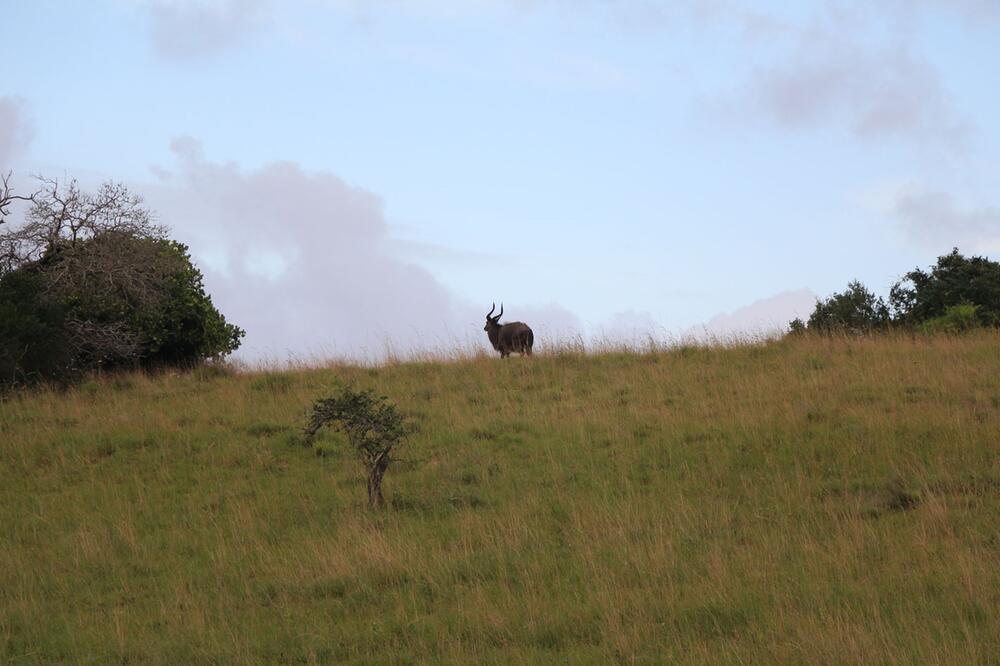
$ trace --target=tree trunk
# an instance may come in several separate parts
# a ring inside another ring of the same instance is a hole
[[[368,487],[369,509],[376,510],[384,507],[384,500],[381,489],[382,480],[390,460],[387,454],[381,454],[376,459],[374,463],[369,470]]]

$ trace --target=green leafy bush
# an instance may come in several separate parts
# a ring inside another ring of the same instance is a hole
[[[920,327],[922,331],[930,333],[959,333],[982,327],[978,314],[979,306],[968,304],[963,304],[949,307],[945,310],[945,314],[922,323]]]
[[[152,308],[134,310],[132,321],[145,346],[141,357],[145,364],[188,365],[204,360],[227,356],[238,348],[245,331],[227,322],[225,318],[214,306],[204,287],[202,274],[191,260],[187,246],[176,241],[156,241],[161,252],[175,263],[175,270],[167,275],[163,283],[164,298]]]
[[[333,397],[317,400],[314,405],[311,419],[305,430],[306,442],[312,442],[321,427],[328,425],[344,432],[366,469],[368,476],[368,495],[370,508],[377,509],[385,505],[381,489],[382,479],[392,459],[391,453],[407,434],[407,429],[402,417],[385,396],[375,397],[371,390],[358,391],[346,386]]]
[[[224,320],[205,291],[201,272],[193,265],[187,247],[166,237],[166,229],[153,223],[150,212],[124,186],[107,184],[95,196],[81,192],[73,182],[63,188],[55,181],[43,181],[39,190],[26,199],[32,203],[21,226],[0,233],[0,388],[43,380],[65,383],[97,368],[183,366],[222,357],[237,349],[245,332]]]
[[[73,364],[62,324],[65,318],[65,308],[62,304],[49,302],[41,297],[41,277],[29,271],[0,277],[0,388],[37,381],[58,381],[65,378],[67,368]]]

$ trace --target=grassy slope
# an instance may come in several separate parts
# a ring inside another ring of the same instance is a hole
[[[964,339],[804,340],[730,349],[691,349],[651,354],[560,355],[503,361],[494,358],[255,375],[128,377],[91,382],[69,393],[42,392],[0,404],[0,663],[70,660],[161,662],[485,662],[618,661],[923,663],[988,661],[1000,652],[1000,335],[985,334]],[[390,467],[385,486],[393,507],[376,516],[366,511],[362,471],[333,433],[308,450],[295,442],[313,398],[327,394],[337,377],[389,394],[421,428],[401,454],[414,462]]]

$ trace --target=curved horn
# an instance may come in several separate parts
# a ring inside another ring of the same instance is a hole
[[[495,310],[495,301],[491,310],[486,316],[489,318]]]
[[[497,316],[496,318],[498,321],[501,316],[502,318],[503,313],[503,303],[501,303],[501,308],[500,312]]]

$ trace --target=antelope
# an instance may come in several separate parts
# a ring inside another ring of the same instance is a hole
[[[503,314],[503,303],[501,303],[501,312],[494,317],[490,317],[495,310],[495,301],[491,310],[486,316],[486,324],[483,330],[487,332],[491,345],[501,354],[501,358],[505,358],[514,352],[528,356],[532,355],[533,333],[529,326],[521,322],[515,322],[500,324],[499,320]]]

